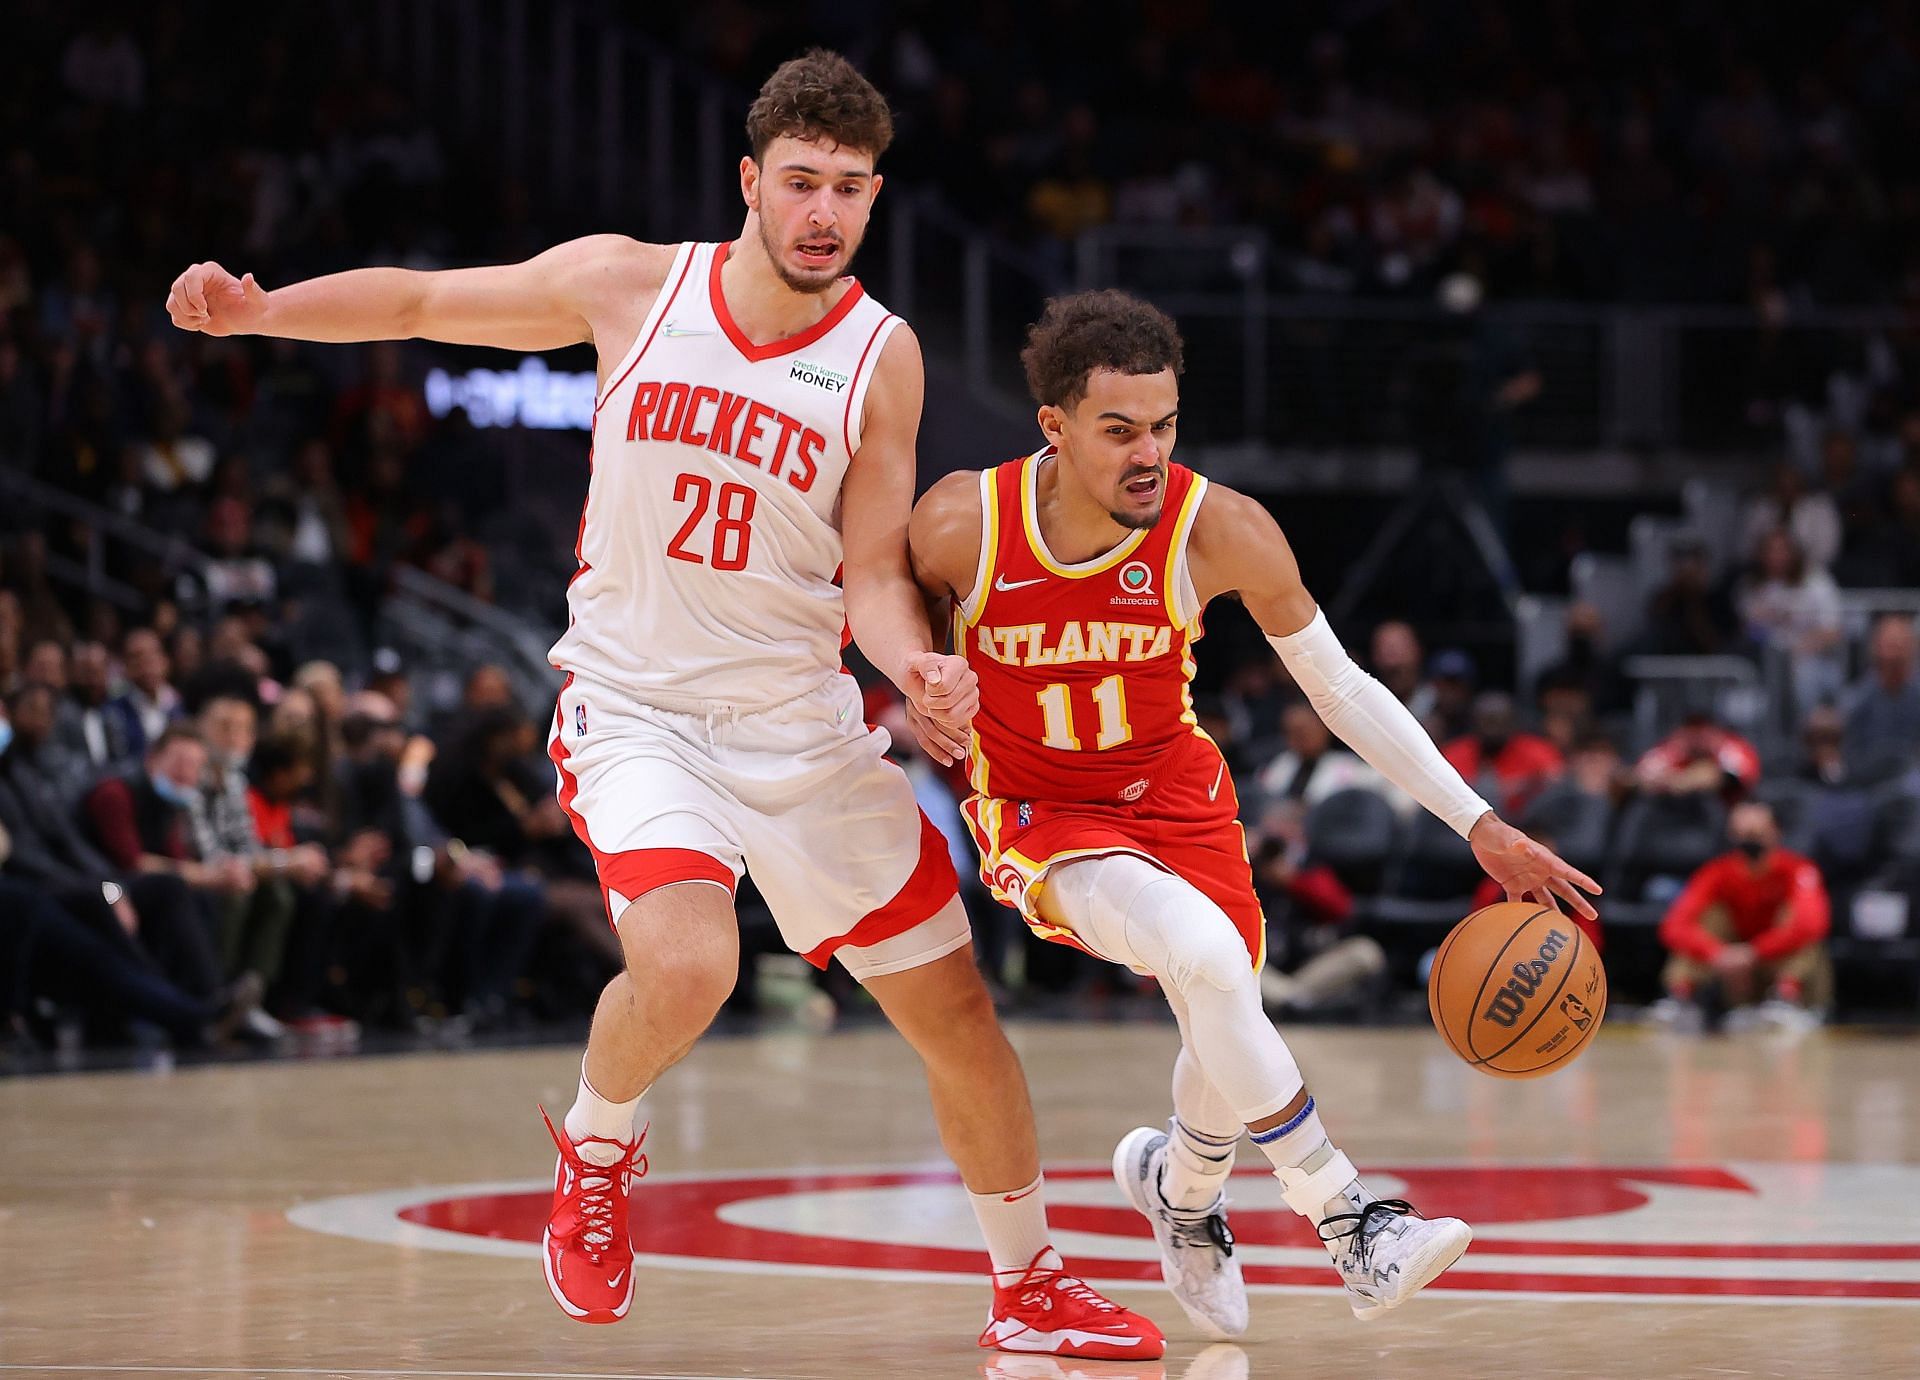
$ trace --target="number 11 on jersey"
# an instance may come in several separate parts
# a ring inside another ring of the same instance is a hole
[[[1099,730],[1094,742],[1094,750],[1105,750],[1127,742],[1133,734],[1127,719],[1123,676],[1116,674],[1106,678],[1095,686],[1091,695],[1099,716]],[[1037,693],[1037,700],[1042,711],[1044,727],[1043,745],[1060,750],[1079,751],[1084,747],[1074,730],[1074,715],[1068,685],[1056,682]]]

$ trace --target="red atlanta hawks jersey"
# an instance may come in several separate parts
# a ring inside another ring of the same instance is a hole
[[[884,344],[899,321],[852,280],[822,321],[793,337],[756,345],[737,327],[720,287],[728,244],[682,245],[657,302],[625,359],[613,370],[594,414],[592,471],[577,544],[578,570],[568,590],[570,626],[549,653],[553,665],[659,707],[697,712],[720,705],[755,710],[796,698],[838,671],[845,623],[841,588],[841,482],[860,441],[863,403]]]
[[[960,604],[964,653],[979,677],[981,698],[968,757],[971,785],[979,795],[1006,799],[1079,803],[1126,803],[1139,799],[1182,741],[1200,733],[1191,703],[1192,643],[1200,634],[1200,607],[1187,570],[1187,543],[1208,482],[1183,465],[1169,465],[1163,519],[1152,529],[1135,531],[1113,549],[1084,563],[1062,563],[1048,550],[1038,522],[1036,474],[1054,455],[1051,448],[982,473],[983,548],[972,591]]]

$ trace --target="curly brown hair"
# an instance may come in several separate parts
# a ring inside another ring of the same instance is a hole
[[[746,129],[755,162],[763,162],[767,148],[777,139],[790,136],[810,141],[821,139],[870,153],[877,162],[893,138],[893,120],[885,98],[848,60],[831,50],[814,48],[778,67],[764,83],[747,116]]]
[[[1031,396],[1042,405],[1070,408],[1085,396],[1092,371],[1105,369],[1128,375],[1154,374],[1170,368],[1178,378],[1184,368],[1183,341],[1171,317],[1149,303],[1118,290],[1096,290],[1049,300],[1039,321],[1031,326],[1021,355]]]

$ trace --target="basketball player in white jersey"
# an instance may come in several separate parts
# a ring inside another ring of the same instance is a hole
[[[843,58],[817,50],[776,70],[751,108],[740,174],[746,224],[731,244],[651,245],[608,234],[565,243],[520,265],[426,273],[369,268],[269,290],[207,262],[175,281],[168,310],[183,329],[333,342],[414,338],[533,351],[592,341],[599,355],[590,485],[579,533],[568,628],[551,657],[567,673],[549,742],[561,801],[590,850],[628,965],[599,999],[576,1101],[554,1136],[560,1154],[543,1262],[555,1301],[581,1322],[617,1321],[635,1294],[628,1193],[647,1167],[636,1110],[646,1089],[693,1046],[731,990],[738,962],[732,888],[749,867],[789,946],[821,966],[837,955],[923,1057],[942,1138],[969,1190],[996,1274],[985,1347],[1092,1357],[1159,1357],[1159,1330],[1071,1277],[1048,1241],[1030,1098],[975,966],[946,843],[917,810],[906,776],[884,759],[887,736],[864,726],[858,687],[839,665],[844,628],[922,715],[930,751],[956,757],[978,696],[965,660],[936,653],[905,551],[924,378],[915,336],[846,275],[881,183],[874,166],[892,136],[886,102]]]

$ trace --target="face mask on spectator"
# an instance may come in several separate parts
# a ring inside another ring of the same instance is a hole
[[[158,773],[150,775],[154,790],[164,801],[175,806],[184,807],[189,803],[189,793],[168,777]]]
[[[1770,849],[1766,839],[1753,836],[1743,836],[1733,841],[1736,847],[1756,863],[1762,859]]]

